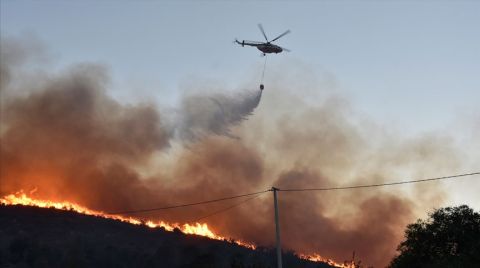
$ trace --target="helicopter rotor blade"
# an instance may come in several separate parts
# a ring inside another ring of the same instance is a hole
[[[288,30],[286,31],[274,39],[269,42],[273,42],[286,35],[292,31]]]
[[[262,24],[258,24],[258,26],[260,30],[265,38],[266,41],[269,42],[264,30]]]

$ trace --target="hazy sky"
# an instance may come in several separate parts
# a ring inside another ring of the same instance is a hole
[[[269,38],[273,38],[287,29],[293,32],[276,42],[293,52],[270,56],[268,64],[287,72],[290,66],[304,65],[313,74],[330,74],[339,86],[339,92],[347,97],[358,112],[366,115],[379,124],[392,125],[406,133],[417,133],[449,131],[454,137],[464,135],[464,130],[456,127],[477,123],[480,117],[478,105],[480,97],[480,1],[330,1],[281,2],[185,1],[11,1],[1,0],[1,37],[33,36],[45,45],[52,60],[48,64],[49,68],[58,69],[79,62],[95,62],[108,66],[112,79],[112,94],[126,102],[145,96],[154,96],[160,103],[171,102],[177,98],[180,88],[191,78],[217,81],[232,89],[255,80],[256,71],[263,63],[259,50],[249,47],[243,48],[232,43],[235,38],[261,41],[262,37],[256,24],[262,22]],[[267,70],[266,86],[275,79]]]
[[[290,62],[298,61],[311,67],[313,72],[330,72],[357,108],[382,122],[396,122],[410,129],[422,131],[442,129],[460,116],[477,112],[476,105],[480,96],[480,30],[480,1],[360,1],[274,2],[212,2],[118,1],[1,1],[1,36],[33,34],[46,45],[53,56],[55,67],[86,61],[98,62],[109,66],[116,90],[129,92],[126,96],[134,95],[136,91],[161,94],[163,99],[175,95],[179,85],[191,76],[218,80],[234,88],[254,67],[262,64],[259,51],[253,48],[242,48],[231,43],[236,38],[262,41],[262,37],[256,25],[261,21],[271,39],[288,28],[293,32],[276,42],[293,51],[268,58],[270,65],[281,65],[286,71]],[[276,77],[268,77],[268,69],[265,83]]]

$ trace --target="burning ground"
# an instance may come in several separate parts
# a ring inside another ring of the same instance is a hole
[[[109,96],[107,71],[100,65],[80,64],[59,72],[33,71],[27,67],[32,49],[16,39],[1,40],[1,154],[0,197],[24,190],[39,199],[74,202],[93,210],[108,212],[124,211],[185,203],[269,189],[273,185],[280,188],[320,187],[353,184],[377,183],[394,178],[435,176],[439,174],[450,174],[460,169],[460,157],[450,138],[440,135],[428,135],[411,138],[402,138],[356,114],[346,100],[335,93],[336,85],[328,76],[313,77],[304,74],[301,66],[293,74],[279,69],[272,71],[278,79],[265,92],[244,90],[233,93],[203,91],[199,94],[185,93],[177,106],[163,113],[152,103],[124,104]],[[339,261],[349,258],[352,251],[366,264],[385,266],[393,256],[406,224],[415,219],[419,212],[440,205],[445,196],[441,188],[432,184],[423,184],[413,188],[365,190],[312,193],[280,193],[279,200],[283,247],[300,253],[317,254]],[[273,209],[271,195],[265,195],[233,210],[201,220],[218,234],[266,246],[274,244]],[[141,219],[184,224],[235,203],[231,202],[134,215]]]
[[[130,224],[77,213],[70,211],[65,211],[33,207],[9,206],[0,205],[0,264],[3,267],[152,267],[275,267],[275,253],[273,249],[261,248],[254,250],[236,245],[229,241],[218,241],[199,236],[186,235],[178,230],[168,232],[161,228],[149,228],[145,226]],[[327,264],[308,261],[297,257],[287,252],[284,256],[284,264],[289,267],[314,268],[332,268]]]

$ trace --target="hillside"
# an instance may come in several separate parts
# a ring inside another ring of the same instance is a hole
[[[0,267],[213,267],[276,267],[275,250],[266,248],[259,248],[255,250],[248,249],[226,241],[213,240],[203,237],[183,234],[179,231],[169,232],[161,228],[152,229],[145,226],[138,226],[118,221],[80,214],[75,212],[22,206],[10,206],[0,205]],[[284,267],[326,268],[333,267],[323,263],[316,263],[300,259],[289,252],[283,255]]]

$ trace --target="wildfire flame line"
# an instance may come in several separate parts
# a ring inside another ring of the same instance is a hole
[[[163,228],[168,231],[174,231],[176,228],[185,234],[202,236],[217,240],[228,241],[247,248],[254,249],[257,247],[255,244],[239,240],[228,240],[224,237],[216,234],[210,229],[206,223],[199,223],[189,224],[169,223],[162,221],[151,221],[153,220],[144,221],[136,218],[107,214],[103,212],[89,209],[81,205],[66,201],[58,202],[33,198],[29,196],[22,191],[12,194],[10,194],[0,198],[0,204],[5,205],[15,205],[32,206],[44,208],[54,208],[60,210],[66,210],[73,211],[87,215],[116,220],[136,225],[144,225],[151,228]],[[316,262],[325,262],[332,266],[346,268],[355,267],[348,264],[339,264],[328,258],[324,258],[318,254],[296,254],[300,258]],[[30,193],[35,193],[35,190]]]

